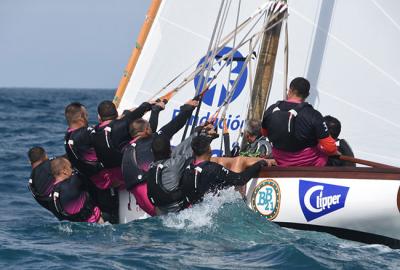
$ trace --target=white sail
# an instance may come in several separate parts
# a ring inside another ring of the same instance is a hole
[[[162,2],[147,39],[119,107],[119,111],[136,106],[152,97],[163,87],[182,71],[187,71],[165,91],[170,90],[196,69],[202,59],[206,54],[219,10],[221,1],[211,0],[199,1],[175,0]],[[236,138],[246,116],[247,106],[250,91],[249,82],[249,70],[246,68],[234,95],[227,116],[227,122],[232,138]],[[223,89],[227,87],[229,67],[225,68],[211,86],[211,90],[205,95],[198,119],[202,122],[215,113],[225,96]],[[173,118],[178,112],[179,106],[195,95],[195,80],[189,83],[175,95],[167,105],[165,110],[160,114],[159,127],[161,127]],[[239,24],[256,12],[259,7],[268,2],[264,0],[247,0],[242,2],[240,9]],[[222,36],[223,37],[235,29],[237,12],[239,1],[232,1]],[[244,62],[234,62],[231,81],[236,79]],[[252,24],[251,24],[236,36],[236,45],[248,33]],[[234,57],[241,56],[246,57],[249,53],[249,46],[245,45]],[[182,131],[173,137],[172,145],[176,145],[181,141]],[[263,17],[257,26],[250,32],[250,36],[260,30],[263,22]],[[219,55],[227,53],[233,45],[233,39]],[[209,75],[211,76],[219,70],[219,65],[215,65],[215,71]],[[219,149],[219,142],[215,142],[214,149]],[[254,67],[257,60],[252,60]]]
[[[295,77],[302,76],[307,77],[312,85],[312,94],[309,101],[325,115],[329,114],[338,118],[342,123],[342,137],[349,141],[357,157],[394,165],[400,167],[400,145],[397,141],[400,136],[400,123],[397,111],[400,104],[400,66],[398,62],[400,58],[400,2],[396,0],[372,1],[351,0],[308,1],[289,0],[289,80]],[[283,41],[278,54],[272,91],[269,101],[269,105],[282,98],[283,86]]]

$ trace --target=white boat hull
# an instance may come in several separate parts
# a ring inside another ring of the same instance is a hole
[[[274,222],[286,227],[301,229],[323,231],[329,232],[340,237],[370,243],[382,243],[394,247],[400,247],[400,178],[394,179],[365,179],[357,178],[355,172],[364,169],[354,169],[354,177],[340,178],[332,172],[316,177],[264,177],[253,179],[246,185],[246,200],[249,207]],[[301,171],[296,173],[301,176]],[[371,177],[376,176],[371,173]]]
[[[134,220],[143,219],[150,217],[147,213],[142,210],[136,203],[135,197],[131,194],[129,200],[129,192],[125,190],[119,192],[119,223],[124,224]]]

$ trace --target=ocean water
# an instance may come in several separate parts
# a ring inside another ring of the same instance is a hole
[[[80,101],[88,107],[91,123],[95,122],[97,105],[101,100],[113,98],[113,90],[45,89],[0,89],[0,257],[0,269],[217,269],[400,269],[400,250],[393,250],[383,245],[368,245],[340,239],[325,233],[298,231],[281,228],[250,211],[232,190],[224,191],[220,197],[207,197],[204,203],[179,214],[137,221],[122,225],[102,225],[59,222],[48,213],[37,205],[27,188],[27,182],[30,172],[30,168],[26,153],[29,148],[36,145],[43,146],[50,155],[63,155],[63,136],[66,126],[63,116],[64,107],[71,101]]]

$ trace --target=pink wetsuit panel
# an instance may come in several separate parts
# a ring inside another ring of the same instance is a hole
[[[283,167],[294,166],[314,166],[321,167],[326,165],[328,158],[328,156],[321,151],[320,151],[318,147],[311,147],[295,152],[289,152],[273,148],[272,151],[273,156],[279,166]]]
[[[122,172],[120,167],[116,167],[114,168],[105,168],[95,175],[90,177],[90,178],[95,185],[100,189],[107,189],[113,186],[119,188],[117,189],[121,190],[125,189],[125,184],[123,179]]]
[[[141,183],[132,188],[130,191],[135,197],[137,205],[143,210],[147,213],[152,216],[155,216],[155,208],[153,204],[150,201],[147,195],[147,183]]]
[[[90,223],[94,223],[98,222],[99,218],[100,220],[101,215],[101,211],[98,206],[94,207],[94,210],[92,216],[87,219],[86,221]]]

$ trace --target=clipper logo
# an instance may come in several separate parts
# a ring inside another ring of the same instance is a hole
[[[267,179],[258,184],[254,190],[252,196],[251,200],[252,208],[260,214],[266,217],[267,219],[272,220],[278,215],[280,207],[280,203],[281,199],[280,190],[278,183],[271,179]]]
[[[334,185],[330,184],[299,180],[299,196],[301,208],[305,217],[307,221],[310,221],[335,211],[340,209],[344,207],[349,187]]]
[[[226,63],[226,65],[211,85],[209,90],[205,94],[202,102],[210,106],[216,105],[221,107],[227,95],[227,85],[229,76],[230,64]],[[197,75],[194,80],[195,89],[202,89],[203,84],[210,82],[213,77],[217,73],[227,60],[222,60],[221,58],[233,49],[229,47],[225,47],[216,55],[214,65],[210,73],[209,78],[203,78],[208,74],[201,75]],[[242,69],[244,65],[243,56],[238,50],[234,54],[234,58],[232,65],[232,70],[230,80],[230,90]],[[248,68],[246,66],[242,75],[239,80],[236,88],[232,97],[231,102],[235,100],[240,94],[244,88],[246,84],[248,72]],[[201,65],[205,60],[206,57],[203,57],[199,62],[197,67]],[[218,99],[218,104],[213,104],[215,98]]]

